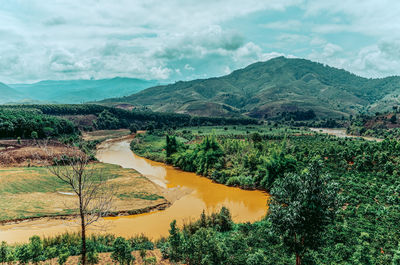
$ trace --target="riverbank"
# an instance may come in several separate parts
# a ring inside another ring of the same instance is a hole
[[[214,183],[210,180],[192,173],[181,171],[166,165],[141,158],[133,154],[129,147],[130,138],[126,137],[121,139],[104,142],[98,146],[97,156],[100,162],[112,164],[122,169],[132,171],[132,168],[138,172],[138,178],[151,182],[153,187],[159,189],[165,200],[171,202],[171,206],[163,210],[133,215],[112,217],[108,217],[98,223],[98,227],[106,227],[107,233],[128,237],[139,234],[143,234],[153,239],[168,235],[169,225],[175,218],[180,226],[199,217],[203,210],[210,213],[217,211],[224,205],[231,210],[234,221],[239,222],[251,222],[259,220],[266,214],[267,208],[268,194],[260,191],[247,191]],[[4,225],[0,227],[0,238],[10,243],[25,242],[33,235],[46,236],[53,236],[68,231],[72,232],[80,229],[74,220],[63,220],[44,219],[40,220],[28,221],[17,224]],[[89,233],[103,233],[104,229],[93,228]]]

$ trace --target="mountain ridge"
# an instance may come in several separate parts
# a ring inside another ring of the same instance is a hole
[[[112,95],[122,96],[130,94],[152,86],[156,85],[158,81],[152,80],[145,80],[136,78],[118,77],[92,80],[88,79],[62,80],[45,80],[30,84],[12,84],[7,85],[16,91],[21,95],[17,98],[12,98],[7,101],[17,101],[24,100],[65,103],[80,103],[88,101],[94,101],[104,99]],[[0,103],[7,103],[4,101],[0,101]]]
[[[381,110],[388,104],[397,104],[400,93],[400,77],[396,76],[375,79],[361,77],[347,71],[304,59],[277,57],[267,61],[255,63],[224,76],[188,81],[179,81],[173,84],[151,87],[126,97],[106,99],[100,102],[107,104],[126,103],[147,107],[155,111],[162,111],[184,113],[206,116],[232,116],[244,114],[256,118],[270,118],[278,115],[282,112],[313,109],[318,116],[323,118],[347,116],[361,112]]]

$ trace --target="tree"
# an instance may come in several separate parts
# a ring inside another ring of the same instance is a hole
[[[175,153],[179,150],[178,149],[179,146],[175,136],[168,136],[167,134],[166,139],[166,144],[165,148],[166,152],[166,156],[169,157],[174,153]]]
[[[308,249],[317,249],[322,243],[321,236],[328,224],[333,221],[338,205],[337,195],[338,187],[336,183],[331,182],[328,176],[321,176],[321,162],[318,160],[314,160],[309,167],[301,174],[289,173],[284,177],[276,180],[271,191],[272,197],[269,210],[268,217],[272,224],[273,229],[282,239],[284,244],[288,250],[296,255],[296,265],[300,265],[303,256]]]
[[[393,124],[395,124],[397,120],[396,114],[393,114],[390,119],[390,122]]]
[[[132,123],[129,127],[129,129],[131,133],[137,133],[137,128],[136,124]]]
[[[20,263],[20,264],[24,264],[29,263],[31,256],[30,258],[30,254],[29,245],[28,244],[24,244],[20,246],[16,249],[16,257]]]
[[[32,131],[31,134],[31,138],[35,140],[37,142],[38,137],[38,133],[36,131]]]
[[[9,263],[13,261],[14,261],[14,257],[12,249],[8,246],[6,242],[3,241],[0,246],[0,263]]]
[[[398,244],[398,246],[394,253],[392,261],[392,265],[400,265],[400,244]]]
[[[86,259],[87,249],[86,242],[86,231],[88,226],[96,222],[103,217],[106,216],[110,209],[113,197],[113,189],[108,185],[106,176],[100,172],[96,171],[89,163],[88,157],[84,154],[81,154],[66,160],[58,158],[54,159],[54,166],[48,167],[48,170],[59,179],[70,186],[78,198],[79,214],[80,220],[82,244],[81,249],[81,264],[86,265]]]
[[[111,258],[116,262],[118,262],[123,265],[124,264],[128,265],[132,263],[135,259],[131,252],[132,252],[132,248],[128,241],[121,237],[119,237],[114,241],[113,246],[113,253],[112,251]]]
[[[176,220],[173,220],[170,224],[170,228],[169,232],[170,236],[168,238],[168,247],[169,245],[168,252],[168,257],[169,257],[171,261],[179,261],[180,257],[181,235],[180,237],[180,235],[179,230],[176,225]]]
[[[39,236],[34,236],[30,238],[29,250],[31,258],[30,256],[30,258],[34,264],[36,264],[45,259],[43,255],[43,243]]]

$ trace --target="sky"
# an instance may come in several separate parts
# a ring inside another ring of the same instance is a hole
[[[116,76],[158,80],[165,83],[224,75],[258,61],[263,61],[279,56],[304,58],[341,68],[362,76],[374,78],[400,74],[400,0],[348,0],[344,1],[330,0],[200,0],[114,0],[0,0],[0,83],[30,83],[43,80],[88,79],[112,78]]]

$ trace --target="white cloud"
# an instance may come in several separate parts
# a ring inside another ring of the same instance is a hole
[[[221,28],[220,23],[262,10],[282,10],[289,5],[296,4],[299,0],[279,0],[262,1],[254,0],[242,1],[238,0],[216,1],[209,0],[199,1],[195,0],[185,1],[176,0],[166,1],[157,0],[141,1],[122,0],[117,2],[105,0],[90,0],[86,1],[70,0],[53,1],[49,0],[34,0],[29,2],[21,1],[5,1],[0,8],[0,36],[8,36],[0,39],[0,75],[0,80],[6,82],[24,82],[45,79],[66,79],[90,76],[101,78],[119,75],[140,77],[150,79],[167,79],[173,71],[167,66],[169,61],[190,58],[206,57],[211,52],[226,56],[234,56],[236,51],[245,44],[244,38],[239,32],[227,31]],[[12,63],[7,67],[3,67],[4,62]]]
[[[298,20],[288,20],[284,21],[279,21],[271,22],[266,24],[260,25],[263,27],[268,29],[279,30],[297,30],[302,27],[302,22]]]

